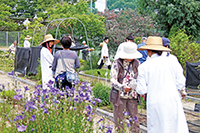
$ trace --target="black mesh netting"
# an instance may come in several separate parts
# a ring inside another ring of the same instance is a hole
[[[197,89],[197,87],[200,83],[200,62],[190,63],[186,61],[186,87],[192,88],[193,89]]]
[[[27,72],[27,71],[29,64],[30,58],[30,54],[31,48],[17,47],[15,54],[15,67],[14,71],[22,73],[24,76]]]
[[[38,59],[40,58],[40,53],[42,46],[37,46],[35,47],[31,47],[31,52],[30,65],[28,69],[28,72],[33,74],[37,74],[37,70],[36,69],[39,65]]]

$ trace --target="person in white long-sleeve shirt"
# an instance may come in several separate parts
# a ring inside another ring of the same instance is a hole
[[[31,44],[28,40],[29,40],[33,37],[30,37],[28,34],[25,38],[25,40],[23,44],[24,44],[24,48],[30,48]]]
[[[109,42],[109,38],[107,37],[105,37],[104,40],[103,45],[101,51],[101,57],[97,64],[99,65],[97,69],[101,69],[104,64],[106,64],[108,67],[108,69],[111,69],[111,63],[109,58],[109,54],[108,50],[109,52],[107,44]]]
[[[54,45],[60,42],[59,41],[59,40],[52,38],[54,37],[50,34],[48,34],[44,37],[44,41],[40,44],[42,47],[42,48],[40,52],[40,60],[41,66],[42,82],[42,87],[43,89],[47,89],[47,84],[50,80],[54,81],[54,79],[52,73],[51,67],[53,62],[53,56],[51,52],[51,50],[53,46]]]
[[[171,56],[163,56],[162,53],[164,51],[172,51],[168,48],[162,46],[162,39],[163,38],[159,37],[149,36],[146,45],[139,48],[138,50],[147,50],[150,59],[146,61],[138,67],[137,87],[136,90],[138,94],[143,95],[147,93],[147,129],[148,133],[188,133],[188,127],[186,121],[185,115],[183,109],[179,92],[180,91],[184,90],[185,86],[185,78],[183,74],[183,70],[181,66],[177,60]],[[185,94],[182,94],[182,97],[185,97]]]

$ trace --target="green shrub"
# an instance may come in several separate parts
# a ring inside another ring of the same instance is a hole
[[[172,52],[171,53],[177,57],[180,63],[184,69],[185,71],[186,65],[186,61],[191,62],[198,62],[200,58],[200,51],[199,53],[200,48],[200,44],[195,43],[197,42],[192,42],[191,38],[193,37],[187,35],[185,32],[185,30],[179,30],[179,31],[175,33],[177,34],[172,35],[171,38],[169,38],[171,42],[170,43],[171,48]]]
[[[91,59],[92,69],[96,69],[98,66],[98,64],[97,64],[100,58],[99,54],[97,52],[93,51],[92,53],[91,51],[91,57],[90,55]],[[90,60],[87,61],[86,59],[83,64],[83,67],[81,67],[81,70],[90,70],[91,68],[90,64]]]
[[[14,54],[9,53],[8,51],[4,51],[0,50],[0,70],[7,72],[12,72],[10,71],[14,70],[14,58],[15,58]]]
[[[96,97],[102,100],[102,103],[98,103],[98,106],[105,106],[110,104],[109,99],[110,92],[111,88],[102,84],[103,83],[99,82],[94,85],[92,90],[93,92],[94,97]]]
[[[37,82],[36,84],[39,85],[43,84],[42,83],[41,70],[41,66],[40,59],[38,59],[39,64],[37,68],[36,67],[37,72],[36,77],[35,75]]]
[[[108,69],[94,69],[93,71],[92,69],[93,75],[94,76],[98,76],[97,70],[98,71],[99,71],[101,75],[100,76],[100,77],[105,78],[106,78],[105,73],[106,75],[106,71],[107,73],[108,71],[107,78],[110,79],[110,70]],[[83,73],[90,75],[91,75],[91,70],[87,70]]]
[[[17,94],[16,93],[14,90],[5,90],[1,92],[0,91],[0,96],[5,99],[13,99],[13,96]]]
[[[136,37],[134,40],[134,41],[137,45],[141,43],[142,38],[140,37]]]

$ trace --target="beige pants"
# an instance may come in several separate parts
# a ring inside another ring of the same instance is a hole
[[[120,98],[120,101],[118,106],[113,105],[113,109],[115,125],[117,129],[121,131],[127,128],[127,124],[122,122],[125,120],[124,119],[126,116],[123,115],[123,113],[125,110],[129,112],[129,114],[133,121],[132,121],[130,125],[131,127],[131,132],[134,133],[139,133],[139,128],[138,115],[137,100],[133,99],[124,99]],[[135,119],[134,118],[134,117],[138,119],[137,120]],[[134,124],[133,122],[134,120]]]

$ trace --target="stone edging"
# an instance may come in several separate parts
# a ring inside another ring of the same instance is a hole
[[[9,74],[5,72],[0,70],[0,73],[4,74],[8,74],[6,75],[11,78],[16,79],[16,80],[29,85],[34,87],[36,84],[27,80],[17,77],[16,77],[12,75],[7,75]]]

